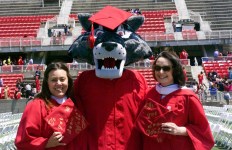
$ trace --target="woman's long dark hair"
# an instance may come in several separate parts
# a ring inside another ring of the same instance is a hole
[[[57,70],[60,69],[66,71],[68,79],[68,88],[66,94],[67,97],[70,97],[71,92],[73,85],[73,81],[71,75],[69,74],[69,70],[67,66],[63,63],[59,62],[54,62],[50,64],[49,64],[46,69],[44,73],[44,76],[42,84],[42,88],[41,92],[36,95],[35,98],[39,98],[44,100],[47,103],[45,104],[50,104],[49,100],[51,96],[51,93],[48,86],[48,77],[49,73],[53,70]]]
[[[172,64],[173,73],[172,74],[174,81],[174,83],[179,85],[180,86],[184,86],[185,84],[185,75],[184,75],[182,66],[180,61],[178,57],[170,52],[166,51],[164,51],[160,53],[155,60],[152,67],[153,73],[154,80],[155,78],[156,80],[155,76],[155,72],[154,68],[158,59],[158,58],[162,57],[168,59]]]

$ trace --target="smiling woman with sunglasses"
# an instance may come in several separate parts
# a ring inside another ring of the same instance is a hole
[[[143,104],[141,104],[141,110],[139,114],[136,122],[136,126],[143,134],[143,150],[150,150],[154,149],[165,150],[210,150],[214,145],[214,140],[206,117],[201,103],[196,95],[190,90],[185,88],[181,88],[185,85],[185,76],[183,72],[182,66],[178,58],[170,52],[165,51],[159,54],[153,65],[153,75],[158,84],[156,85],[148,91],[146,98]]]

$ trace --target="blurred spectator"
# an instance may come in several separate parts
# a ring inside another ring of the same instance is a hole
[[[188,59],[188,54],[186,50],[184,49],[183,49],[179,56],[180,59]]]
[[[218,74],[216,70],[213,70],[212,73],[212,81],[216,81],[216,79],[218,76]]]
[[[22,94],[16,87],[15,91],[14,98],[17,100],[21,99]]]
[[[72,36],[73,27],[70,25],[68,29],[68,36]]]
[[[23,65],[27,65],[27,63],[28,61],[26,57],[23,61]]]
[[[23,65],[23,61],[22,56],[19,56],[18,63],[18,65]]]
[[[19,90],[17,91],[21,91],[21,90],[23,86],[20,78],[18,78],[16,82],[16,88]]]
[[[208,80],[212,81],[213,76],[212,71],[209,71],[207,76]]]
[[[35,80],[36,78],[37,76],[39,80],[41,76],[41,74],[40,67],[38,66],[36,71],[35,72]]]
[[[203,84],[203,78],[204,80],[203,71],[201,71],[199,75],[198,73],[198,82],[199,84]]]
[[[7,65],[7,62],[5,58],[3,61],[3,66]]]
[[[207,99],[207,94],[206,89],[207,91],[207,86],[203,83],[201,84],[197,84],[197,92],[196,92],[198,95],[200,100],[202,101]]]
[[[10,56],[9,56],[7,60],[7,64],[10,65],[12,64]]]
[[[8,86],[6,85],[4,89],[4,99],[9,99],[10,97],[10,90]]]
[[[0,87],[3,87],[4,86],[4,82],[2,77],[0,77]]]
[[[217,101],[217,87],[215,87],[215,84],[209,88],[210,96],[211,96],[211,100],[216,99]]]
[[[28,64],[31,65],[33,64],[33,59],[32,58],[30,59]]]
[[[217,59],[219,55],[219,53],[218,49],[215,49],[214,54],[214,58],[216,58]]]
[[[26,96],[24,97],[29,98],[29,96],[33,95],[31,94],[32,90],[32,88],[30,84],[28,82],[25,87],[26,92]]]
[[[40,81],[38,77],[39,76],[36,76],[35,81],[36,94],[37,93],[41,92],[40,91]]]
[[[224,95],[224,100],[225,100],[227,105],[229,105],[229,101],[231,100],[231,97],[229,92],[225,92]]]
[[[174,21],[173,20],[172,24],[174,32],[176,32],[176,22]]]
[[[194,57],[194,65],[197,66],[198,66],[198,61],[196,57]]]
[[[65,23],[64,28],[64,34],[67,35],[68,33],[68,27]]]
[[[232,68],[231,65],[228,69],[228,79],[232,79]]]
[[[3,64],[2,59],[0,59],[0,66],[4,65]]]

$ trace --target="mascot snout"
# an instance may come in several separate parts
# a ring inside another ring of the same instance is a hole
[[[118,46],[116,45],[118,44],[109,42],[104,42],[103,44],[102,42],[102,47],[104,47],[106,51],[111,51]]]

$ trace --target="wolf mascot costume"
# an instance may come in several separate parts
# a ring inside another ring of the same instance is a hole
[[[69,54],[74,58],[86,61],[90,64],[95,65],[95,70],[90,70],[82,72],[78,77],[74,84],[73,94],[76,102],[79,109],[82,110],[89,124],[87,128],[79,137],[77,145],[79,149],[83,150],[126,150],[141,150],[141,142],[137,132],[133,127],[138,110],[138,105],[144,98],[147,88],[146,81],[142,75],[137,72],[132,70],[124,69],[124,66],[149,57],[152,55],[152,51],[145,41],[140,38],[141,37],[134,32],[145,22],[143,16],[135,16],[130,13],[111,6],[107,6],[95,14],[91,15],[86,13],[82,14],[78,14],[78,18],[82,26],[86,32],[78,37],[69,50]]]

